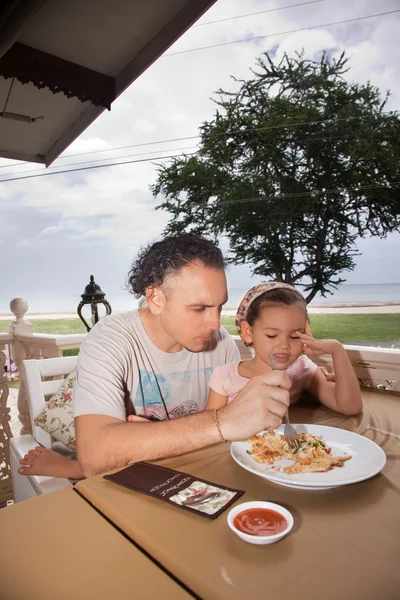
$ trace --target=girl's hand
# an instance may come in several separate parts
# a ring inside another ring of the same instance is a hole
[[[322,372],[325,377],[327,381],[334,382],[334,384],[336,380],[335,375],[334,373],[330,373],[325,367],[319,367],[320,371]]]
[[[334,354],[338,348],[343,346],[336,340],[316,340],[313,336],[306,333],[296,332],[303,344],[303,354],[310,356],[314,356],[326,354]]]
[[[311,329],[310,322],[309,320],[306,321],[305,334],[306,334],[312,337],[312,333]]]

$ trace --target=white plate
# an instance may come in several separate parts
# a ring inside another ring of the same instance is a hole
[[[306,424],[302,425],[296,424],[295,428],[298,433],[306,433],[319,436],[332,450],[332,454],[341,456],[349,454],[353,457],[345,462],[343,468],[336,467],[327,472],[319,473],[288,474],[271,470],[271,465],[257,462],[252,456],[247,453],[251,448],[251,444],[247,442],[232,442],[231,447],[231,455],[238,464],[247,470],[276,483],[301,489],[327,489],[359,482],[372,477],[382,470],[386,462],[386,455],[380,447],[370,440],[355,433],[340,429],[326,426]],[[274,431],[278,434],[283,433],[284,425]]]
[[[299,485],[289,484],[281,482],[270,480],[271,482],[276,484],[280,486],[286,487],[303,491],[305,490],[314,491],[325,491],[333,489],[340,487],[339,485],[329,486],[324,487],[316,486]]]

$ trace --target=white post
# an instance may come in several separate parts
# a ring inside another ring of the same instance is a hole
[[[16,364],[19,371],[23,360],[30,357],[27,356],[24,344],[16,340],[16,335],[31,335],[33,332],[33,325],[24,317],[28,309],[28,303],[26,299],[22,298],[15,298],[10,303],[10,310],[15,315],[15,319],[11,324],[8,331],[13,334],[14,339],[12,345],[12,357]],[[22,435],[32,433],[30,415],[25,391],[24,382],[20,378],[20,383],[17,403],[19,415],[18,416],[22,426],[20,433]]]

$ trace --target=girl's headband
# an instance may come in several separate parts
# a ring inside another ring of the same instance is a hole
[[[241,338],[242,334],[241,326],[242,322],[247,320],[247,316],[248,310],[253,301],[261,295],[272,290],[279,289],[287,289],[296,293],[303,301],[305,304],[305,299],[301,292],[292,286],[285,283],[277,282],[263,282],[251,288],[244,296],[237,310],[235,321],[236,327]]]

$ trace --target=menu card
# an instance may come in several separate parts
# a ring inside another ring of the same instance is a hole
[[[142,461],[128,467],[116,473],[104,476],[104,478],[134,491],[142,493],[188,511],[208,518],[215,519],[240,497],[244,494],[244,491],[229,488],[174,470]]]

